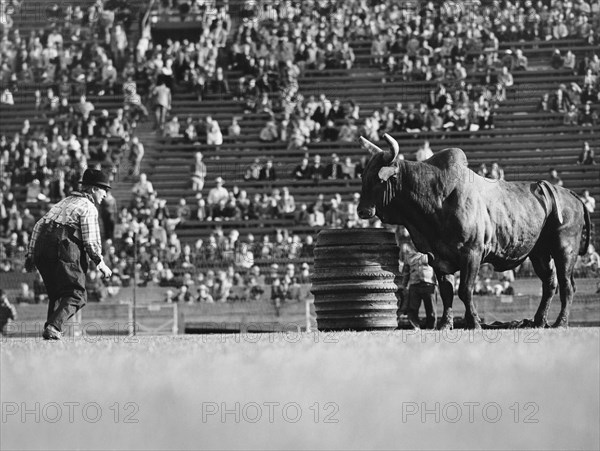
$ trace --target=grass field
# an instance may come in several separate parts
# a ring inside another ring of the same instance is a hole
[[[2,404],[0,449],[464,449],[600,449],[600,334],[598,329],[574,328],[566,330],[492,330],[470,334],[464,330],[442,335],[438,332],[323,333],[156,337],[134,339],[89,338],[50,343],[32,339],[5,339],[0,346],[0,393]]]

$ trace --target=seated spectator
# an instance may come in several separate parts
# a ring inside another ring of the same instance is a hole
[[[338,140],[339,135],[339,131],[335,126],[333,120],[329,119],[326,123],[324,128],[321,130],[322,136],[323,141],[329,141],[333,142]]]
[[[379,129],[380,125],[378,119],[372,116],[365,119],[363,126],[363,130],[361,134],[370,141],[375,142],[379,141]]]
[[[342,175],[341,178],[346,179],[354,179],[356,176],[356,164],[352,162],[352,161],[351,157],[347,157],[344,159],[344,163],[342,163],[341,168]]]
[[[343,177],[342,168],[338,155],[334,152],[331,156],[331,162],[325,167],[324,174],[324,178],[329,179],[340,179]]]
[[[95,108],[93,104],[87,100],[85,95],[82,95],[78,103],[76,103],[73,107],[74,112],[85,118],[90,116],[90,114]]]
[[[309,175],[312,180],[317,183],[325,177],[325,172],[326,168],[321,165],[321,159],[320,155],[315,155],[313,158],[313,164],[309,168]]]
[[[500,85],[505,89],[506,87],[510,87],[514,85],[514,80],[512,74],[509,72],[509,68],[507,66],[503,66],[501,72],[498,76],[497,80]]]
[[[176,216],[180,221],[180,223],[183,223],[191,218],[191,210],[189,206],[188,207],[187,202],[185,198],[181,198],[179,201],[179,204],[176,210]]]
[[[220,129],[218,122],[209,115],[206,119],[206,133],[207,139],[206,143],[209,145],[219,146],[223,144],[223,136]]]
[[[591,102],[586,102],[579,116],[578,122],[580,126],[595,126],[598,121],[598,117],[596,113],[591,108]]]
[[[347,69],[352,69],[355,59],[355,55],[353,50],[350,46],[348,41],[344,40],[342,43],[342,46],[338,53],[340,53],[339,58],[343,67]]]
[[[600,103],[600,93],[596,92],[595,88],[590,85],[584,85],[580,98],[583,105],[587,104],[588,102],[592,103]]]
[[[311,176],[308,157],[307,159],[306,157],[302,159],[300,164],[295,167],[293,174],[294,179],[298,180],[309,179]]]
[[[591,149],[589,144],[587,141],[583,143],[583,148],[581,153],[578,159],[577,164],[589,165],[593,165],[596,164],[595,159],[595,153],[593,149]]]
[[[550,110],[556,112],[564,113],[568,110],[571,103],[571,101],[566,94],[566,86],[563,84],[561,84],[550,100]]]
[[[593,72],[591,68],[588,68],[585,77],[584,75],[583,86],[591,86],[593,87],[597,85],[598,79],[598,75],[594,73]]]
[[[497,162],[493,162],[489,171],[489,173],[485,177],[493,180],[504,180],[504,172]]]
[[[170,289],[168,289],[165,293],[164,303],[170,303],[177,302],[175,299],[175,295],[173,291]]]
[[[382,67],[384,62],[385,57],[388,52],[387,48],[387,44],[385,40],[383,35],[378,35],[372,40],[371,51],[371,65],[378,67]]]
[[[42,187],[39,179],[35,178],[31,182],[27,184],[26,202],[30,203],[45,202],[49,202],[50,198],[43,193]]]
[[[210,93],[217,95],[224,96],[229,94],[229,86],[227,81],[224,77],[223,70],[221,67],[217,67],[214,79],[209,83],[209,89]]]
[[[228,136],[232,138],[236,138],[241,136],[241,128],[239,124],[239,120],[237,117],[233,117],[231,125],[228,128]]]
[[[188,286],[184,284],[185,285],[181,285],[174,299],[174,302],[181,303],[193,303],[194,301],[193,297],[189,290]]]
[[[432,108],[428,113],[426,117],[425,126],[428,129],[433,132],[438,132],[443,130],[443,120],[440,114],[440,110],[437,108]]]
[[[588,191],[587,189],[583,191],[582,200],[587,210],[592,214],[595,210],[596,201],[595,200],[590,194],[589,189]]]
[[[164,136],[169,137],[173,137],[173,138],[181,136],[180,133],[180,126],[177,115],[176,117],[175,115],[171,120],[167,122],[164,128]]]
[[[14,100],[13,95],[9,88],[6,88],[2,93],[0,96],[0,104],[11,106],[14,105]]]
[[[412,134],[420,133],[422,129],[423,125],[423,121],[414,110],[408,112],[405,124],[406,130],[409,133],[414,133]]]
[[[204,221],[206,218],[206,204],[205,199],[201,198],[197,200],[196,210],[193,216],[194,221],[195,220]]]
[[[563,67],[564,61],[564,60],[559,49],[555,49],[552,55],[551,59],[550,64],[553,69],[559,69]]]
[[[274,167],[273,166],[273,161],[272,159],[268,159],[265,164],[260,170],[259,176],[259,180],[264,181],[275,181],[277,178],[276,171]]]
[[[480,130],[494,129],[494,113],[490,108],[486,107],[481,111],[481,115],[478,118],[478,125]]]
[[[340,129],[338,137],[339,140],[345,142],[355,142],[358,136],[358,128],[355,124],[354,118],[348,118],[345,122]]]
[[[207,220],[214,220],[214,213],[221,202],[226,202],[229,198],[229,194],[226,188],[223,187],[224,181],[220,176],[215,179],[216,186],[210,190],[206,201],[207,215]]]
[[[568,126],[569,125],[578,125],[579,117],[579,113],[577,109],[577,105],[571,104],[568,111],[564,114],[563,120],[563,124]]]
[[[186,123],[185,128],[183,132],[183,136],[187,142],[191,143],[195,143],[198,139],[198,135],[196,126],[193,121],[193,117],[188,117],[186,121]]]
[[[470,121],[468,116],[468,112],[466,108],[457,108],[454,115],[453,120],[454,124],[453,129],[457,131],[463,131],[470,130]]]
[[[197,301],[201,303],[214,303],[214,299],[213,297],[210,293],[208,288],[206,284],[203,283],[199,285],[198,290],[198,296]]]
[[[275,120],[271,119],[271,120],[267,121],[265,125],[259,133],[259,139],[264,142],[273,142],[278,140],[279,134],[277,126]]]
[[[429,140],[425,140],[422,146],[420,146],[416,152],[416,161],[422,161],[427,159],[433,156],[433,152],[430,146]]]
[[[576,62],[576,58],[574,54],[571,50],[568,50],[566,54],[565,55],[563,62],[563,67],[572,71],[573,73],[575,70]]]
[[[309,265],[307,262],[303,262],[301,266],[301,268],[300,272],[297,277],[300,284],[309,284],[310,282],[310,274]]]
[[[248,280],[246,284],[247,289],[246,290],[246,296],[248,301],[256,301],[260,300],[264,292],[263,284],[259,282],[258,278],[254,275],[251,275]],[[253,268],[259,268],[254,266]]]
[[[132,187],[132,192],[135,196],[139,196],[143,198],[148,198],[150,194],[154,192],[153,184],[147,179],[147,175],[145,173],[141,173],[139,177],[139,181]]]
[[[261,174],[262,170],[262,165],[259,158],[255,158],[253,162],[246,170],[244,176],[244,180],[252,181],[256,181],[260,179]]]
[[[528,69],[528,59],[524,54],[523,56],[523,52],[520,48],[515,51],[515,60],[513,70],[516,71],[524,71]]]
[[[543,112],[547,112],[551,110],[550,97],[549,93],[544,93],[541,98],[538,104],[537,109],[539,111]]]
[[[461,81],[466,79],[467,77],[467,72],[460,62],[456,62],[454,68],[452,72],[452,76],[455,81]]]
[[[551,184],[559,186],[563,186],[563,182],[561,178],[559,177],[558,172],[555,168],[551,168],[549,171],[549,175],[548,180]]]

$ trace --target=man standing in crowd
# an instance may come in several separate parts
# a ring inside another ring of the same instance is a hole
[[[426,319],[425,328],[430,329],[434,329],[436,324],[436,313],[434,303],[436,299],[436,284],[434,270],[428,263],[428,256],[417,251],[411,243],[408,243],[402,274],[402,285],[404,288],[408,287],[408,320],[414,329],[420,329],[418,312],[423,301],[426,313]]]
[[[156,128],[160,130],[164,128],[167,113],[171,108],[171,90],[165,85],[164,81],[160,81],[158,85],[154,88],[152,92],[156,122]]]
[[[83,174],[81,191],[76,191],[52,207],[50,211],[37,222],[34,228],[28,248],[25,266],[27,271],[32,272],[36,266],[41,275],[48,294],[49,300],[47,320],[44,327],[43,338],[47,340],[61,340],[63,324],[87,303],[86,280],[88,265],[87,255],[95,264],[102,277],[110,277],[112,272],[103,259],[97,206],[101,203],[110,188],[108,177],[99,170],[87,169]]]

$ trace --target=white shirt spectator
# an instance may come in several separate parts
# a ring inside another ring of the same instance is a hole
[[[223,144],[223,137],[218,123],[210,117],[207,117],[206,129],[207,131],[207,145],[214,145],[219,146]]]
[[[0,97],[0,103],[8,105],[14,105],[14,99],[12,94],[10,90],[8,88],[6,89],[5,89]]]

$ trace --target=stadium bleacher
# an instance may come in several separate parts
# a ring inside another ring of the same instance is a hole
[[[482,164],[496,162],[503,168],[507,180],[536,180],[546,178],[550,168],[557,169],[566,187],[580,194],[587,188],[593,197],[600,198],[600,174],[598,166],[576,164],[584,141],[595,149],[600,148],[600,126],[564,126],[562,113],[537,111],[541,95],[555,91],[560,84],[580,83],[582,77],[567,69],[552,69],[549,64],[554,50],[572,51],[578,59],[600,52],[600,46],[587,44],[583,38],[569,38],[561,40],[546,40],[501,42],[498,52],[520,49],[529,60],[529,70],[513,73],[514,85],[506,88],[506,98],[495,111],[493,130],[402,133],[395,135],[406,158],[410,160],[426,138],[434,151],[453,146],[464,148],[474,171]],[[292,170],[306,153],[311,157],[318,154],[326,161],[334,152],[342,158],[349,156],[356,163],[365,153],[355,142],[311,142],[304,148],[290,151],[286,142],[262,142],[258,134],[270,116],[265,113],[246,112],[243,101],[233,92],[226,95],[206,94],[201,102],[188,88],[174,87],[171,116],[177,116],[182,121],[189,117],[198,120],[211,116],[225,128],[234,116],[240,118],[241,136],[234,137],[224,136],[224,144],[216,147],[163,136],[153,132],[150,123],[141,123],[135,133],[146,147],[141,169],[173,212],[182,197],[193,206],[197,196],[191,189],[191,170],[196,152],[202,151],[208,174],[203,194],[213,187],[217,175],[225,179],[227,188],[237,185],[251,196],[276,188],[288,187],[297,204],[314,202],[320,193],[328,199],[339,193],[346,202],[360,189],[360,179],[341,180],[297,181],[291,175]],[[305,98],[325,94],[327,98],[360,104],[361,120],[386,106],[393,110],[398,101],[406,105],[425,102],[438,83],[430,81],[387,80],[385,70],[371,65],[371,39],[355,39],[350,42],[356,57],[353,69],[306,69],[297,82]],[[241,233],[272,234],[282,227],[302,237],[316,234],[318,229],[282,218],[251,221],[222,221],[218,223],[187,221],[177,226],[176,232],[183,243],[192,243],[201,238],[206,239],[217,226],[227,230],[237,228]],[[29,120],[33,128],[46,126],[47,120],[34,109],[34,92],[47,86],[39,85],[19,85],[14,105],[0,107],[0,133],[11,136],[20,130],[25,119]],[[247,181],[243,177],[247,168],[257,158],[273,158],[279,179],[269,182]],[[14,26],[23,36],[46,25],[46,18],[24,8],[15,18]],[[113,191],[119,206],[129,206],[134,179],[125,178],[125,164],[116,175]],[[106,108],[111,116],[123,105],[122,96],[93,96],[87,96],[98,111]],[[135,22],[131,27],[129,45],[133,54],[145,2],[137,0],[129,2]],[[14,185],[13,189],[18,203],[36,212],[38,205],[25,203],[26,187]],[[478,86],[485,84],[485,73],[470,73],[465,82]],[[236,86],[242,74],[233,68],[225,71],[230,87]],[[166,14],[172,24],[176,23],[178,12],[162,12],[158,20]],[[230,4],[230,12],[243,10],[243,1]],[[600,215],[596,212],[591,215],[597,231],[600,226]],[[90,147],[98,145],[101,137],[90,140]],[[87,0],[80,4],[84,8],[95,2]],[[234,30],[240,18],[234,17]],[[111,137],[111,146],[118,141]],[[279,94],[271,93],[274,100]]]

